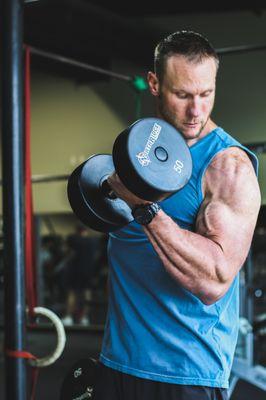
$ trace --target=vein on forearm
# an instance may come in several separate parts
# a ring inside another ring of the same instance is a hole
[[[207,281],[218,281],[216,268],[215,267],[217,258],[221,255],[221,249],[216,243],[209,239],[189,231],[179,228],[171,218],[163,213],[159,213],[158,218],[162,219],[162,224],[154,222],[144,228],[149,239],[168,272],[184,286],[191,290],[195,286]]]

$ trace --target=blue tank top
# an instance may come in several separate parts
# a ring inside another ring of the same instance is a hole
[[[109,304],[100,360],[103,364],[119,371],[139,377],[168,383],[228,388],[228,381],[238,334],[239,302],[239,279],[237,275],[226,294],[218,301],[211,305],[205,305],[193,294],[181,286],[168,274],[140,225],[134,221],[121,229],[110,234],[108,246],[109,269]],[[191,179],[183,189],[160,203],[163,210],[182,228],[194,231],[196,218],[203,199],[201,186],[204,173],[214,156],[219,152],[229,147],[235,146],[243,148],[249,155],[257,173],[257,157],[219,127],[190,147],[193,163],[193,170]]]

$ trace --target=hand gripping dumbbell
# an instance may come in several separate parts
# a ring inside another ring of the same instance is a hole
[[[107,182],[107,178],[115,172],[127,189],[140,198],[153,202],[169,196],[184,187],[189,180],[192,172],[192,161],[190,151],[185,141],[179,132],[171,125],[162,119],[154,118],[145,118],[136,121],[117,136],[113,146],[112,155],[106,154],[97,154],[90,157],[73,171],[68,180],[68,198],[73,211],[82,223],[97,231],[110,232],[119,229],[133,220],[131,209],[124,201],[116,197]]]

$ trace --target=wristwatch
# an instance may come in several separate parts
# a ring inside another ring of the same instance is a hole
[[[161,208],[158,203],[151,203],[153,204],[143,205],[139,205],[135,207],[132,211],[132,215],[137,223],[142,224],[140,225],[145,225],[149,224]]]

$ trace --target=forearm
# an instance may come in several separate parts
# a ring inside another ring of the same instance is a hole
[[[216,298],[224,289],[227,284],[226,267],[225,257],[221,248],[217,243],[201,235],[181,228],[167,215],[161,210],[150,224],[143,228],[168,273],[175,279],[185,288],[193,293],[197,296],[205,303],[212,303]]]

